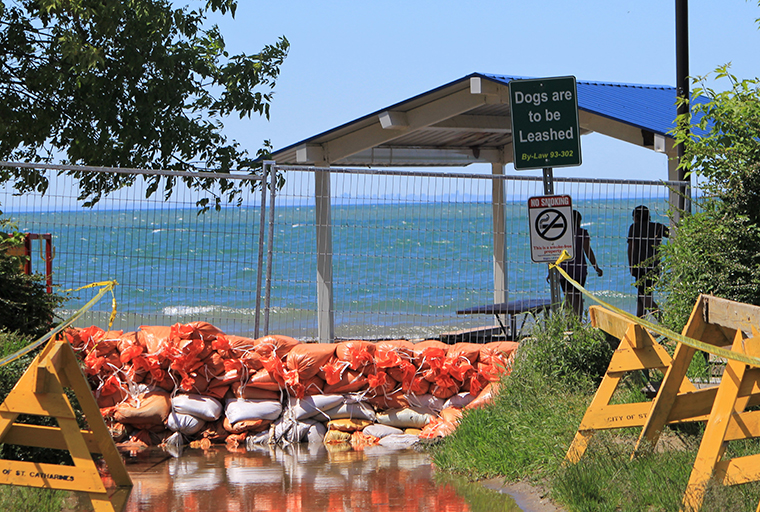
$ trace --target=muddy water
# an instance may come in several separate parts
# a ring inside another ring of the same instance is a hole
[[[429,455],[412,450],[394,451],[378,446],[361,451],[330,449],[320,446],[300,445],[286,449],[262,447],[256,451],[231,452],[224,448],[209,451],[185,450],[180,457],[172,457],[161,451],[144,452],[128,458],[127,463],[134,485],[125,509],[129,512],[264,511],[327,511],[331,512],[372,511],[517,511],[521,510],[509,496],[434,471]]]

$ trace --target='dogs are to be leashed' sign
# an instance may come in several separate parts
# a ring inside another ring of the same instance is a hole
[[[532,197],[528,199],[530,228],[531,257],[533,262],[555,262],[564,249],[573,258],[574,227],[572,220],[572,204],[571,197],[567,195],[543,196]]]
[[[509,82],[510,102],[512,128],[514,168],[519,170],[573,166],[581,165],[581,158],[576,79],[572,76],[551,78],[514,80]]]

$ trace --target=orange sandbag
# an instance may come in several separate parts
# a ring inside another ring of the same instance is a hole
[[[255,340],[255,352],[260,355],[262,359],[271,357],[273,353],[279,358],[284,358],[290,351],[294,347],[301,343],[297,340],[288,336],[280,335],[268,335]]]
[[[457,394],[460,390],[460,386],[454,383],[447,385],[436,382],[430,384],[429,393],[438,398],[443,399],[447,399]]]
[[[168,346],[171,331],[171,327],[167,326],[140,326],[140,328],[137,332],[137,340],[139,344],[146,348],[145,353],[150,355],[158,353],[164,348]]]
[[[339,376],[338,380],[331,383],[325,383],[325,394],[337,394],[354,392],[366,389],[367,385],[367,376],[358,370],[345,369]]]
[[[414,344],[406,340],[389,340],[378,342],[376,346],[375,363],[378,368],[389,368],[399,366],[402,360],[412,362],[414,358]]]
[[[277,381],[265,368],[256,372],[251,376],[246,384],[246,387],[258,388],[273,391],[279,391],[283,386],[277,382]]]
[[[367,385],[371,395],[373,396],[386,395],[391,393],[398,388],[398,382],[385,372],[381,370],[376,373],[367,376]]]
[[[239,382],[236,382],[229,386],[236,398],[255,399],[280,400],[280,391],[275,391],[267,390],[259,388],[244,386]]]
[[[192,338],[198,337],[204,340],[209,341],[213,340],[220,334],[224,334],[221,330],[209,323],[204,321],[195,321],[185,324],[192,329],[191,339]]]
[[[123,424],[160,425],[164,424],[171,410],[171,399],[169,393],[159,390],[155,390],[145,394],[139,395],[137,399],[131,399],[124,403],[115,406],[113,412],[113,418],[118,422]]]
[[[463,415],[462,410],[458,408],[452,407],[447,407],[441,411],[439,415],[443,420],[451,423],[456,424],[462,419]]]
[[[385,395],[380,395],[366,399],[366,402],[375,407],[376,410],[381,411],[392,409],[403,409],[410,406],[408,399],[402,391],[398,391]]]
[[[493,342],[485,344],[481,347],[479,361],[485,364],[495,364],[493,357],[503,362],[507,361],[519,347],[519,343],[515,342],[510,342]]]
[[[494,396],[498,391],[499,382],[491,382],[482,390],[474,400],[464,407],[464,409],[475,409],[484,407],[492,403]]]
[[[473,343],[460,342],[449,347],[447,353],[447,357],[454,360],[461,358],[465,358],[470,365],[475,365],[478,360],[481,351],[482,345]]]
[[[254,371],[262,369],[261,356],[255,349],[259,341],[249,338],[240,336],[228,335],[226,337],[228,341],[232,355],[240,359],[249,369]]]
[[[95,326],[82,329],[74,328],[69,328],[64,331],[64,334],[68,342],[72,345],[75,350],[89,352],[95,344],[103,338],[105,331]]]
[[[221,354],[213,350],[207,357],[201,360],[203,367],[203,371],[207,372],[211,375],[216,376],[220,375],[225,372],[224,360]]]
[[[286,364],[288,370],[296,370],[299,375],[299,380],[304,381],[315,376],[319,372],[321,367],[327,363],[334,355],[336,346],[332,343],[309,343],[294,346],[287,355]]]
[[[348,362],[351,369],[356,370],[364,369],[372,366],[374,362],[374,357],[377,346],[373,343],[361,340],[352,340],[338,343],[336,345],[335,355],[338,360]]]
[[[430,368],[430,361],[431,357],[436,358],[444,358],[450,346],[438,340],[426,340],[414,344],[414,365],[422,371],[426,370]]]
[[[240,434],[244,432],[250,432],[252,433],[261,432],[269,428],[271,420],[256,419],[239,421],[231,425],[229,421],[226,417],[223,420],[223,428],[231,434]]]
[[[318,376],[314,376],[299,383],[303,386],[303,395],[316,395],[325,394],[326,382]]]
[[[366,447],[375,445],[379,444],[380,438],[366,434],[361,431],[357,430],[352,433],[351,439],[350,443],[354,451],[363,451]]]
[[[419,375],[416,368],[413,363],[403,360],[402,360],[399,366],[385,369],[388,375],[401,385],[402,389],[407,390],[411,389],[414,379]]]
[[[420,438],[425,439],[431,439],[439,437],[444,437],[454,432],[456,428],[456,424],[439,417],[431,419],[429,423],[425,425],[419,435]]]

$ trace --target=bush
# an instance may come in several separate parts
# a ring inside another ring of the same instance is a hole
[[[585,386],[591,384],[598,384],[605,373],[614,350],[608,342],[604,332],[580,321],[571,311],[563,308],[552,313],[548,319],[537,323],[530,338],[524,339],[518,352],[514,372],[520,379],[523,373],[537,374],[562,386]]]

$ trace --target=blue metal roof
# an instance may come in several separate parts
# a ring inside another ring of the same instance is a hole
[[[578,108],[612,119],[663,135],[675,128],[676,108],[676,88],[671,86],[634,84],[577,80]],[[512,80],[528,78],[522,77],[487,74],[475,74],[480,76],[507,84]]]

